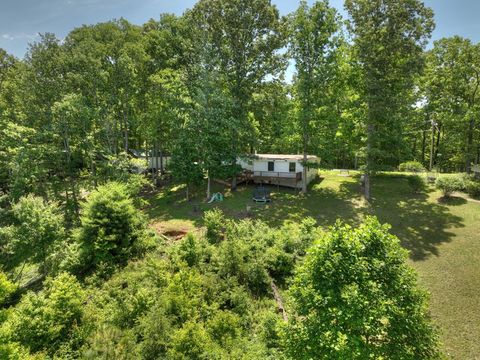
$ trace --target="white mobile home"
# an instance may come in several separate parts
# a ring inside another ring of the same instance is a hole
[[[253,180],[256,183],[277,185],[298,188],[302,188],[303,164],[303,155],[264,154],[255,154],[248,158],[248,160],[239,160],[238,163],[246,170],[252,172]],[[307,185],[318,176],[318,169],[315,167],[307,168]],[[313,164],[319,164],[319,158],[312,155],[307,155],[307,162]]]

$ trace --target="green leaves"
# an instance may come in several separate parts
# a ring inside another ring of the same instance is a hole
[[[61,242],[66,240],[64,220],[62,215],[59,211],[58,204],[45,202],[42,198],[31,195],[22,198],[16,203],[12,205],[12,212],[13,222],[11,226],[2,228],[0,236],[1,249],[0,254],[2,259],[2,263],[10,270],[21,264],[28,262],[39,265],[41,273],[46,274],[56,266],[55,251]]]
[[[135,207],[132,200],[128,194],[127,188],[123,185],[113,182],[100,187],[90,195],[83,209],[81,220],[81,226],[78,238],[83,250],[83,265],[87,270],[89,266],[108,265],[125,262],[133,252],[134,247],[140,247],[147,236],[145,220]]]
[[[287,326],[284,340],[289,357],[300,359],[321,358],[338,359],[349,358],[354,359],[377,358],[426,359],[435,358],[437,354],[437,338],[427,314],[427,305],[425,292],[418,288],[414,272],[406,263],[407,253],[401,247],[398,239],[388,233],[389,227],[381,224],[374,218],[368,218],[356,230],[339,222],[310,248],[303,264],[299,267],[290,290],[296,314]]]
[[[14,312],[4,325],[10,334],[10,340],[14,342],[17,341],[23,344],[33,352],[42,351],[52,354],[60,347],[62,342],[67,340],[71,335],[75,325],[79,325],[81,319],[84,297],[84,292],[75,277],[66,273],[62,273],[55,278],[46,281],[44,290],[37,294],[33,292],[29,292],[24,296]]]
[[[296,113],[297,131],[301,139],[302,151],[305,157],[310,149],[319,150],[318,142],[326,143],[332,141],[335,133],[335,127],[338,120],[338,113],[334,107],[335,101],[333,97],[334,88],[339,85],[338,74],[340,68],[338,48],[340,44],[339,36],[340,24],[340,19],[335,9],[329,6],[327,1],[316,1],[312,7],[308,7],[306,2],[302,1],[298,9],[291,16],[289,20],[290,30],[290,53],[295,63],[296,73],[294,79],[294,92],[297,105]],[[307,191],[306,172],[304,169],[303,193]],[[335,122],[328,120],[333,117]]]
[[[426,55],[427,68],[424,81],[426,104],[428,111],[432,114],[432,118],[438,123],[437,128],[442,128],[443,136],[437,150],[441,155],[436,160],[442,166],[453,170],[461,166],[470,171],[471,163],[477,155],[476,145],[480,140],[480,135],[476,118],[479,110],[480,88],[480,45],[472,43],[470,39],[465,39],[458,36],[445,38],[435,41],[433,48]]]
[[[423,66],[423,50],[434,26],[432,10],[418,0],[377,0],[373,1],[363,0],[346,0],[345,7],[350,17],[347,27],[353,36],[354,59],[360,78],[356,86],[362,102],[366,107],[366,112],[362,121],[366,135],[366,173],[365,198],[370,199],[369,172],[397,165],[403,142],[402,134],[404,118],[403,114],[408,112],[412,104],[409,96],[414,86],[414,80],[421,73]]]

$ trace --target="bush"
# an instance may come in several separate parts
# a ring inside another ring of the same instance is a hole
[[[426,293],[418,288],[416,275],[407,263],[407,251],[402,248],[399,239],[389,233],[389,227],[381,224],[374,217],[370,217],[356,229],[338,222],[308,251],[304,261],[299,267],[289,292],[291,296],[294,310],[282,336],[288,357],[299,359],[432,359],[438,357],[438,340],[428,314],[427,297]]]
[[[146,229],[146,221],[141,213],[135,207],[133,201],[128,195],[128,189],[122,184],[112,182],[99,188],[91,193],[83,209],[81,220],[81,227],[78,236],[82,249],[82,261],[84,266],[112,263],[114,259],[118,263],[127,260],[135,248],[141,247],[148,235]]]
[[[202,325],[192,320],[193,321],[186,322],[182,328],[178,330],[173,334],[167,358],[174,359],[208,359],[211,352],[212,342],[210,338]]]
[[[26,294],[16,308],[12,315],[7,321],[7,325],[11,333],[12,340],[17,341],[29,348],[34,352],[44,350],[53,353],[60,347],[61,343],[69,338],[75,324],[79,324],[81,319],[84,299],[84,293],[80,285],[74,276],[66,273],[63,273],[53,279],[47,279],[44,290],[39,293],[30,292]]]
[[[437,178],[437,179],[435,183],[436,187],[437,188],[442,191],[444,197],[448,197],[455,191],[459,191],[463,190],[465,186],[464,181],[463,179],[457,176],[444,176]]]
[[[476,198],[480,198],[480,181],[479,181],[470,180],[466,182],[465,190],[471,197]]]
[[[286,224],[274,232],[274,244],[267,249],[265,253],[265,257],[268,268],[269,274],[277,280],[282,282],[293,273],[296,261],[303,257],[307,248],[311,245],[317,233],[317,229],[315,220],[311,218],[306,218],[299,224]]]
[[[219,243],[223,239],[226,225],[226,220],[222,210],[216,208],[205,212],[204,217],[203,217],[205,225],[207,229],[206,236],[208,240],[211,244]]]
[[[8,279],[4,273],[0,272],[0,306],[4,304],[11,296],[17,289],[16,285],[10,281]]]
[[[421,172],[425,171],[425,169],[423,165],[420,162],[416,161],[410,161],[402,163],[401,163],[398,168],[400,172]]]
[[[64,240],[65,234],[63,217],[57,205],[53,203],[46,203],[42,198],[30,195],[21,198],[12,208],[12,212],[14,217],[13,237],[10,244],[14,259],[18,262],[22,262],[28,260],[41,265],[41,270],[45,272],[51,268],[52,264],[48,262],[48,255],[53,253],[53,249],[56,243]]]
[[[409,186],[414,193],[418,193],[425,189],[425,183],[423,179],[423,178],[418,175],[412,175],[407,178]]]
[[[135,346],[135,337],[129,329],[122,330],[114,326],[105,324],[95,331],[87,343],[88,349],[83,350],[82,359],[86,360],[109,359],[138,359],[139,355]]]

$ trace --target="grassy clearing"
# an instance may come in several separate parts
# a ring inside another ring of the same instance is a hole
[[[410,250],[410,262],[418,271],[421,283],[431,292],[431,309],[433,317],[441,330],[444,349],[450,359],[475,359],[480,352],[480,298],[476,292],[480,285],[480,203],[461,197],[454,197],[447,201],[440,201],[441,194],[431,187],[415,195],[409,187],[406,175],[391,173],[374,177],[371,205],[362,200],[359,183],[359,174],[352,173],[348,177],[336,172],[322,172],[322,179],[311,186],[310,193],[303,197],[294,190],[272,187],[272,204],[255,204],[251,199],[253,186],[242,186],[234,194],[220,186],[215,186],[213,191],[223,191],[226,201],[212,205],[203,202],[203,194],[197,193],[189,203],[184,200],[182,188],[163,190],[148,198],[147,214],[160,232],[179,230],[191,231],[202,225],[202,212],[218,206],[231,218],[243,218],[248,216],[265,221],[271,225],[279,225],[285,222],[297,221],[307,216],[313,216],[322,227],[330,226],[339,218],[355,226],[366,214],[376,215],[381,221],[392,224],[392,232],[400,238],[404,247]],[[247,212],[247,206],[251,207],[250,216]]]

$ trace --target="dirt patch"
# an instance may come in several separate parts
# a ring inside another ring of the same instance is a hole
[[[179,240],[186,236],[187,232],[182,230],[170,230],[165,232],[164,231],[163,235],[168,237],[174,240]]]

